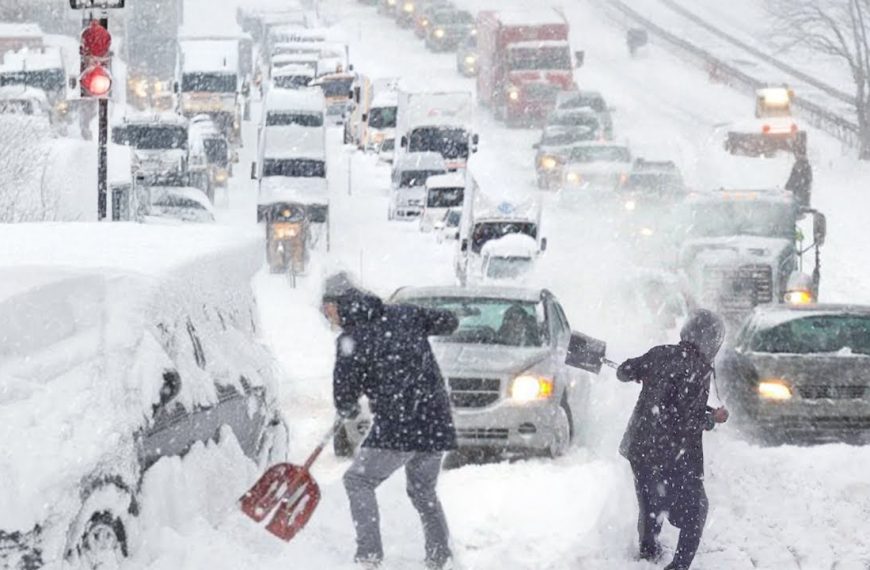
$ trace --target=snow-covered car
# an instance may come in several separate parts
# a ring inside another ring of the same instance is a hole
[[[605,140],[613,140],[613,128],[612,111],[608,106],[603,96],[598,91],[582,90],[575,91],[566,91],[558,94],[556,101],[556,110],[571,110],[586,109],[590,110],[596,114],[602,127]]]
[[[484,245],[481,251],[481,281],[485,283],[495,283],[509,281],[522,281],[532,270],[540,251],[535,239],[524,234],[509,234],[500,238],[491,240]]]
[[[737,419],[749,434],[769,443],[802,443],[832,440],[870,441],[870,306],[817,304],[813,305],[757,308],[746,322],[733,344],[725,351],[717,369],[723,391],[737,413]]]
[[[542,131],[541,139],[532,146],[536,149],[535,164],[538,187],[542,189],[557,188],[561,186],[563,165],[570,157],[570,152],[572,145],[582,142],[590,142],[599,140],[600,127],[597,119],[592,118],[587,124],[569,126],[553,125],[545,127]]]
[[[425,181],[426,195],[422,213],[420,219],[420,231],[428,232],[433,230],[436,223],[444,218],[445,213],[450,209],[459,208],[463,206],[467,177],[465,173],[451,173],[441,175],[431,176]]]
[[[559,456],[567,452],[576,436],[581,433],[587,414],[590,379],[587,373],[565,364],[569,344],[573,334],[561,305],[549,291],[540,289],[500,287],[411,287],[398,290],[391,299],[391,303],[402,303],[453,311],[459,319],[459,328],[450,336],[432,338],[431,343],[441,371],[447,382],[454,414],[460,452],[486,451],[500,453]],[[344,450],[353,449],[364,437],[367,419],[363,417],[346,424],[339,435]]]
[[[0,258],[0,335],[4,340],[0,349],[0,437],[4,443],[0,461],[0,567],[19,570],[42,568],[118,568],[141,547],[140,516],[152,467],[193,452],[222,462],[250,458],[252,471],[285,458],[288,434],[277,405],[274,357],[256,338],[257,317],[251,281],[261,264],[259,239],[239,239],[238,232],[212,227],[87,224],[54,224],[49,233],[39,224],[10,224],[0,229],[2,242],[28,245],[20,248],[6,248]]]
[[[563,197],[581,199],[591,192],[611,192],[620,188],[627,180],[631,170],[632,158],[629,148],[623,145],[604,143],[580,143],[571,147],[571,151],[565,162],[562,181]]]
[[[132,163],[133,175],[143,177],[148,184],[160,184],[182,186],[190,183],[190,167],[189,123],[186,118],[176,114],[168,113],[149,113],[132,115],[125,118],[122,123],[114,125],[112,129],[112,138],[114,143],[130,145],[132,151]]]
[[[163,219],[170,219],[185,222],[210,223],[215,221],[212,205],[207,195],[197,188],[187,187],[150,187],[148,192],[150,201],[147,211],[147,217]]]
[[[388,219],[392,220],[398,218],[410,218],[418,216],[422,213],[426,197],[426,182],[429,177],[447,173],[447,165],[441,154],[434,152],[412,152],[399,154],[393,162]]]
[[[478,65],[478,60],[477,37],[476,33],[470,33],[460,43],[457,49],[456,56],[456,61],[457,71],[464,76],[469,77],[473,77],[477,75]]]

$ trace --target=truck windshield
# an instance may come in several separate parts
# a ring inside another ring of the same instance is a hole
[[[752,351],[766,353],[802,354],[825,353],[834,353],[847,350],[854,354],[870,355],[870,317],[853,315],[820,315],[795,319],[768,329],[758,331],[750,342]]]
[[[393,106],[388,107],[374,107],[370,109],[368,120],[368,127],[378,129],[395,128],[397,123],[397,107]]]
[[[325,178],[326,174],[326,166],[324,161],[311,159],[268,159],[264,161],[263,172],[264,177],[278,176],[285,177],[308,177]]]
[[[750,200],[710,200],[691,205],[682,222],[688,235],[697,238],[711,238],[744,235],[743,236],[777,237],[791,240],[795,239],[797,211],[793,204]]]
[[[284,89],[298,89],[307,87],[312,79],[310,75],[291,75],[280,75],[272,77],[272,84],[275,88]]]
[[[284,111],[268,111],[266,119],[266,126],[284,126],[297,125],[307,127],[319,127],[323,126],[323,117],[321,113],[292,112]]]
[[[32,71],[6,72],[0,74],[0,86],[17,85],[21,85],[38,88],[50,93],[63,93],[66,83],[66,77],[63,69],[45,69]]]
[[[134,148],[144,150],[162,150],[179,149],[186,146],[188,139],[188,133],[186,128],[180,126],[158,125],[128,125],[126,129],[126,137],[128,144]]]
[[[464,194],[464,188],[459,188],[435,188],[429,189],[427,199],[427,207],[434,208],[449,208],[462,206]]]
[[[544,313],[540,303],[520,300],[467,297],[432,297],[403,300],[408,303],[423,307],[451,311],[459,321],[459,327],[450,335],[438,339],[445,342],[512,346],[519,347],[541,347],[546,336],[546,323],[543,318]]]
[[[464,128],[425,127],[416,129],[410,134],[408,152],[437,152],[447,159],[467,158],[469,154],[468,134]]]
[[[214,137],[216,138],[208,138],[204,139],[203,144],[207,160],[210,164],[214,164],[221,167],[227,166],[228,162],[228,145],[226,139]]]
[[[444,174],[444,171],[438,170],[413,170],[409,171],[405,171],[401,175],[399,187],[415,187],[424,186],[429,176],[433,176],[441,174]]]
[[[484,222],[476,224],[473,229],[471,243],[471,248],[474,253],[479,253],[484,245],[489,241],[493,239],[497,239],[510,234],[523,234],[535,239],[537,238],[537,227],[535,223],[529,222]]]
[[[219,73],[210,73],[198,72],[196,73],[183,73],[181,91],[186,92],[229,93],[235,93],[237,90],[237,77],[235,74]]]
[[[571,70],[571,59],[570,52],[567,46],[562,47],[519,48],[515,47],[510,49],[509,54],[509,69],[513,71],[536,70]]]
[[[320,86],[325,97],[333,98],[340,97],[348,97],[353,85],[354,80],[351,76],[347,78],[338,78],[322,80]]]
[[[626,147],[612,146],[599,146],[584,146],[572,148],[570,154],[569,161],[576,163],[603,162],[631,162],[631,157],[630,152]]]

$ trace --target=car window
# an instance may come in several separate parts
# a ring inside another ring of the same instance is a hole
[[[768,328],[759,330],[752,339],[750,349],[756,352],[795,354],[834,353],[842,352],[866,355],[870,355],[870,316],[844,315],[819,315],[799,318]]]
[[[545,311],[540,302],[493,298],[459,297],[412,298],[409,303],[423,307],[447,310],[455,314],[459,321],[459,327],[454,333],[441,339],[449,342],[526,347],[543,347],[547,337]]]

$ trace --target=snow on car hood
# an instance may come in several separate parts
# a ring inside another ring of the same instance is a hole
[[[179,167],[186,155],[186,151],[182,149],[169,149],[157,150],[135,149],[133,151],[134,159],[140,166]]]
[[[694,264],[701,267],[715,265],[728,265],[746,263],[762,263],[769,264],[775,261],[784,250],[791,245],[789,241],[783,238],[773,238],[750,236],[729,236],[718,238],[703,238],[688,240],[683,245],[680,258],[684,266]]]
[[[471,344],[458,343],[435,339],[432,343],[437,362],[445,375],[450,375],[466,373],[487,373],[500,375],[509,374],[517,374],[527,370],[548,356],[550,350],[546,347],[521,347],[497,345]]]
[[[497,239],[489,240],[482,248],[480,253],[484,256],[488,255],[492,256],[533,257],[537,254],[538,249],[538,245],[535,239],[525,234],[507,234]]]
[[[326,178],[310,177],[294,177],[270,176],[261,179],[258,201],[259,204],[267,204],[284,201],[293,202],[324,204],[328,203],[328,190]]]

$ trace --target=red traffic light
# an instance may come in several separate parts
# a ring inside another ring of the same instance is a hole
[[[84,95],[99,98],[107,97],[111,89],[112,83],[112,79],[111,75],[107,69],[101,65],[94,65],[85,70],[80,77],[80,84]]]
[[[81,32],[81,55],[91,57],[108,57],[111,45],[111,35],[106,28],[101,25],[98,21],[92,20],[88,26]]]

